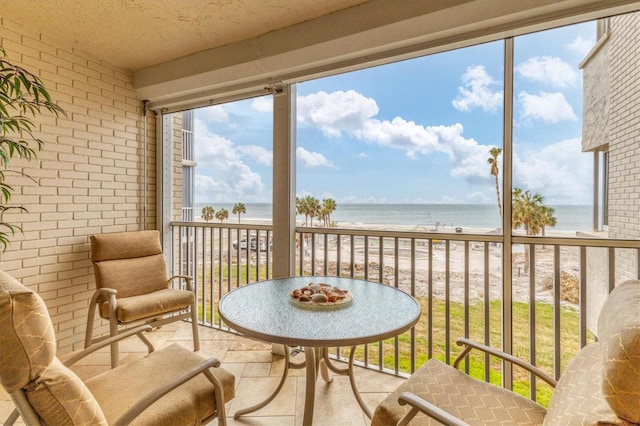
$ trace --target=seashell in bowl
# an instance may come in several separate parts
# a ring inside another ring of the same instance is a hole
[[[318,284],[311,284],[307,287],[310,289],[315,293],[319,292],[322,288],[322,286]]]
[[[302,302],[307,302],[312,300],[310,296],[306,295],[302,295],[297,299]]]
[[[324,303],[328,301],[328,296],[322,293],[317,293],[311,296],[311,301],[318,303]]]

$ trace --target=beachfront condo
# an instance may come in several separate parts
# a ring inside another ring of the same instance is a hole
[[[415,325],[402,334],[358,347],[353,363],[372,374],[369,396],[373,405],[393,390],[378,377],[403,381],[433,357],[451,365],[461,352],[455,339],[466,336],[524,358],[558,380],[575,354],[598,338],[596,323],[606,296],[622,282],[640,279],[640,4],[630,0],[470,0],[414,1],[373,0],[165,1],[7,0],[0,9],[0,58],[37,75],[60,110],[42,110],[22,132],[32,148],[5,160],[1,176],[0,269],[37,293],[47,305],[61,356],[84,347],[89,304],[96,286],[90,246],[91,235],[144,230],[160,230],[162,252],[170,273],[193,276],[202,347],[228,350],[238,389],[235,401],[249,402],[257,380],[282,369],[282,351],[298,356],[302,349],[242,340],[221,318],[217,303],[232,290],[272,278],[307,276],[345,277],[392,286],[414,297],[422,312]],[[486,355],[465,361],[466,373],[510,389],[547,407],[553,389],[544,382]],[[187,318],[186,325],[151,333],[157,340],[178,339],[193,332]],[[348,346],[330,349],[331,360],[343,362],[351,355]],[[6,394],[0,393],[0,417],[6,418],[14,407]],[[109,335],[109,321],[94,319],[94,336]],[[272,421],[299,424],[302,413],[295,411]],[[121,347],[122,362],[137,358],[140,350]],[[335,425],[340,413],[326,413]]]

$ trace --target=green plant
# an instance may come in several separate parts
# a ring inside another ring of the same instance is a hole
[[[36,127],[33,119],[45,109],[59,117],[60,113],[66,117],[65,111],[53,102],[41,79],[23,68],[8,61],[5,50],[0,46],[0,123],[1,127],[0,138],[0,193],[0,243],[3,253],[6,249],[10,238],[17,231],[22,231],[20,226],[4,222],[3,217],[6,211],[13,209],[27,212],[23,206],[8,206],[14,188],[6,182],[6,174],[11,172],[27,176],[23,173],[7,169],[12,158],[16,157],[31,160],[42,147],[43,141],[34,134]]]

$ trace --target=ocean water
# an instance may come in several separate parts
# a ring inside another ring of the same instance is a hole
[[[330,219],[339,224],[367,224],[417,226],[431,228],[435,228],[436,224],[447,227],[480,228],[497,228],[501,226],[497,205],[444,204],[339,204]],[[570,231],[583,230],[590,230],[592,226],[592,207],[588,205],[554,205],[557,224],[553,229]],[[272,205],[267,203],[245,204],[246,214],[241,215],[241,222],[246,223],[255,220],[267,220],[272,218]],[[229,222],[237,221],[237,215],[232,215],[233,204],[197,203],[195,207],[195,214],[198,218],[204,205],[211,205],[216,211],[225,207],[230,213]],[[305,218],[301,214],[297,219],[299,224]],[[314,219],[314,225],[318,221]]]

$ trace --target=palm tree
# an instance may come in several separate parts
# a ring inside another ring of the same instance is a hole
[[[545,226],[553,226],[557,223],[556,219],[553,215],[554,209],[544,205],[544,197],[538,193],[532,194],[528,191],[523,191],[519,188],[514,188],[513,193],[513,200],[512,223],[513,229],[517,229],[521,226],[523,227],[527,236],[534,236],[544,232]],[[528,244],[525,247],[525,254],[524,265],[525,273],[529,273],[529,252],[530,248]]]
[[[232,211],[233,214],[237,214],[238,216],[238,223],[240,223],[240,215],[246,213],[246,209],[244,204],[242,203],[236,203],[233,208]]]
[[[331,198],[328,198],[323,200],[322,206],[321,210],[323,214],[323,218],[325,222],[325,227],[329,227],[331,223],[331,213],[333,213],[336,209],[337,205],[335,201]]]
[[[225,209],[224,208],[215,213],[215,215],[216,219],[220,220],[221,223],[229,217],[229,212]]]
[[[202,208],[201,217],[207,222],[213,219],[214,217],[214,209],[210,206],[206,206]]]
[[[503,216],[502,209],[500,191],[498,174],[499,176],[498,160],[498,156],[502,153],[502,148],[495,147],[490,150],[491,157],[487,159],[491,167],[490,173],[495,177],[495,181],[497,197],[498,207],[501,221],[502,223]]]
[[[309,195],[305,197],[304,202],[306,210],[305,214],[311,218],[311,226],[313,226],[313,219],[318,216],[320,209],[320,204],[319,200],[312,196]]]
[[[556,209],[549,207],[544,206],[546,207],[543,207],[543,213],[542,217],[543,221],[542,228],[542,236],[545,236],[545,232],[546,226],[550,226],[553,227],[557,224],[557,220],[553,215]]]

